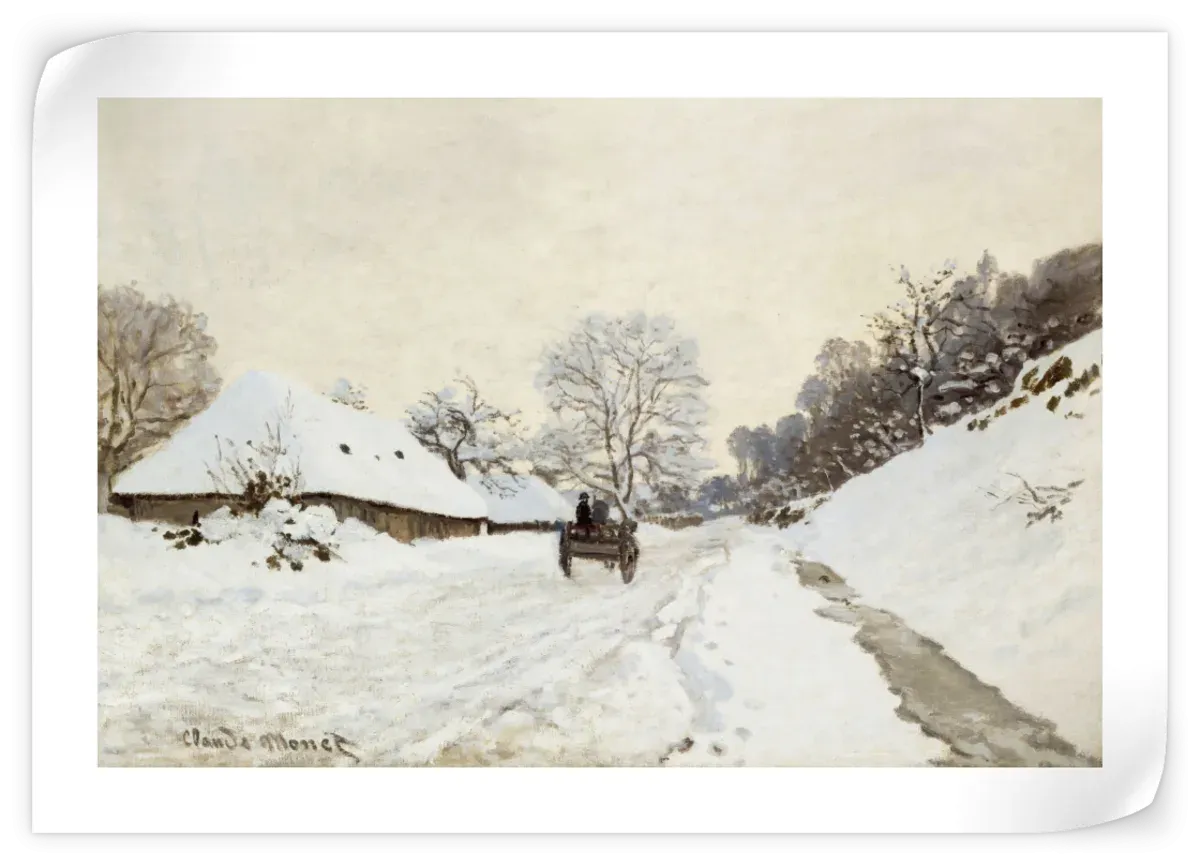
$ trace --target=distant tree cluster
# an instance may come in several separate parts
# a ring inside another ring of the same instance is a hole
[[[1002,271],[994,257],[985,252],[971,273],[959,274],[950,263],[921,278],[900,267],[896,277],[900,300],[869,318],[870,341],[829,338],[816,356],[814,372],[799,385],[794,412],[771,425],[737,427],[726,442],[737,465],[737,476],[708,487],[709,500],[728,502],[730,481],[737,490],[735,498],[745,506],[774,507],[787,500],[828,492],[903,452],[921,445],[934,426],[950,424],[1009,395],[1025,361],[1050,353],[1102,325],[1102,248],[1099,244],[1064,250],[1035,264],[1029,276]]]

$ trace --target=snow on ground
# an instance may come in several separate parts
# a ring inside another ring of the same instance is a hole
[[[175,548],[167,527],[100,516],[100,762],[105,765],[277,764],[456,765],[724,765],[773,766],[920,765],[945,757],[947,748],[895,714],[899,701],[845,624],[815,613],[827,600],[799,583],[793,556],[826,564],[860,593],[858,603],[893,613],[1019,707],[1054,722],[1069,742],[1100,757],[1100,397],[1098,381],[1067,398],[1065,380],[1038,396],[1017,391],[983,431],[964,422],[938,431],[923,446],[844,486],[802,522],[783,532],[726,519],[679,531],[644,524],[638,531],[643,550],[636,580],[628,586],[598,562],[578,562],[573,580],[558,572],[555,534],[517,534],[401,544],[353,520],[334,525],[327,512],[271,505],[259,520],[243,523],[219,512],[203,520],[198,534],[215,541]],[[1044,498],[1050,485],[1070,495],[1058,518],[1029,522],[1030,507],[1016,500],[1025,481]],[[1100,360],[1099,332],[1067,348],[1076,374]],[[301,570],[266,567],[283,531],[293,535]],[[302,539],[329,547],[330,561],[317,561]],[[1056,360],[1038,361],[1039,375]]]
[[[784,765],[923,764],[941,747],[893,714],[897,703],[871,662],[837,625],[812,615],[814,598],[797,583],[780,536],[766,540],[734,519],[676,532],[649,526],[638,532],[644,549],[636,580],[628,587],[599,563],[579,562],[572,581],[558,573],[554,534],[523,534],[401,544],[352,521],[337,527],[329,541],[336,555],[330,562],[307,561],[302,571],[265,569],[271,541],[258,531],[231,531],[224,542],[176,549],[161,538],[165,528],[104,515],[100,519],[100,762],[107,765],[346,764],[354,759],[330,750],[276,752],[262,736],[347,742],[340,746],[367,765],[484,764],[550,765]],[[246,742],[231,749],[196,748],[189,743],[193,727],[212,741]]]
[[[996,407],[977,416],[990,418],[986,429],[968,430],[967,421],[936,431],[926,444],[845,485],[805,523],[785,532],[806,558],[829,566],[862,595],[862,603],[888,610],[904,619],[911,628],[942,644],[948,654],[1025,709],[1055,722],[1061,735],[1095,756],[1101,755],[1101,399],[1098,381],[1067,398],[1067,380],[1037,396],[1018,388],[1004,405],[1024,395],[1030,401],[995,418]],[[1030,507],[1006,497],[1020,493],[1023,479],[1036,489],[1042,484],[1062,487],[1080,480],[1057,522],[1047,518],[1027,526]],[[1101,361],[1101,332],[1095,332],[1049,357],[1028,364],[1042,375],[1061,354],[1072,358],[1073,377]],[[1056,395],[1061,399],[1053,412],[1046,402]]]
[[[405,546],[383,535],[366,534],[337,546],[338,560],[274,572],[262,566],[269,547],[250,538],[177,550],[157,538],[151,527],[110,517],[101,519],[101,705],[106,746],[153,761],[179,755],[177,730],[186,719],[240,725],[253,731],[284,724],[314,737],[327,729],[360,743],[365,761],[423,762],[463,724],[476,720],[526,691],[529,678],[552,680],[607,650],[627,596],[600,587],[594,600],[616,608],[603,620],[578,614],[579,588],[558,576],[552,536],[520,535]]]
[[[799,590],[790,550],[781,538],[750,538],[744,529],[726,565],[718,569],[701,591],[694,624],[686,629],[676,660],[685,675],[685,685],[699,709],[692,735],[696,745],[670,762],[682,765],[821,766],[876,766],[917,765],[945,755],[944,745],[923,735],[917,726],[900,721],[894,713],[899,700],[888,691],[874,660],[851,641],[845,626],[816,616],[814,610],[826,602],[814,593]]]

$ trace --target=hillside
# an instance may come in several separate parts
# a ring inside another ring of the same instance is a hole
[[[916,632],[940,644],[951,657],[1022,708],[1056,724],[1061,735],[1097,758],[1101,753],[1101,496],[1102,480],[1100,367],[1102,332],[1098,330],[1054,353],[1027,364],[1013,393],[1001,403],[935,433],[921,446],[844,485],[804,521],[785,531],[805,559],[826,565],[859,593],[861,603],[895,614]]]

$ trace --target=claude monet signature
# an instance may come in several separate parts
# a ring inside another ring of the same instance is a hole
[[[202,735],[200,730],[194,727],[183,730],[181,737],[184,745],[190,748],[209,750],[225,749],[230,750],[241,749],[249,751],[257,749],[272,752],[317,752],[336,753],[352,759],[357,765],[361,759],[349,749],[357,747],[354,743],[337,733],[325,733],[320,740],[309,738],[289,738],[278,732],[265,733],[256,738],[238,734],[228,727],[221,726],[207,735]]]

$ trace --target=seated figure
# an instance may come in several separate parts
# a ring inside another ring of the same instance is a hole
[[[593,524],[592,519],[592,514],[588,499],[588,493],[584,492],[579,495],[579,501],[576,508],[575,517],[575,525],[589,534]]]

